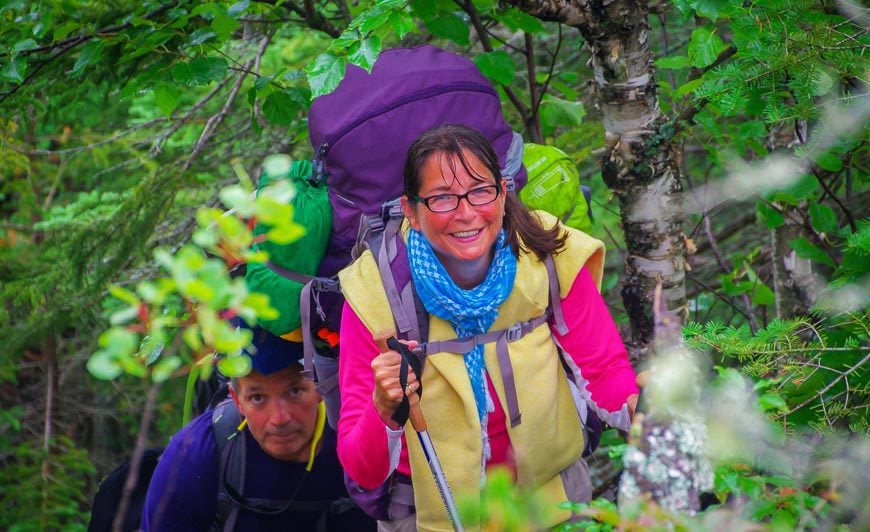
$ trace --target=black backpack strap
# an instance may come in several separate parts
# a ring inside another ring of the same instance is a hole
[[[246,467],[246,440],[239,427],[243,418],[232,400],[228,398],[216,406],[212,414],[212,423],[213,433],[219,453],[218,471],[219,475],[217,507],[212,529],[229,531],[233,530],[241,507],[227,494],[227,485],[240,493],[244,486]]]

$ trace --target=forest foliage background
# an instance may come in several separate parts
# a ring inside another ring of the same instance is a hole
[[[850,2],[791,0],[560,1],[554,0],[165,1],[3,0],[0,8],[0,485],[18,487],[0,492],[0,528],[83,529],[91,499],[100,478],[136,449],[161,444],[181,426],[193,382],[207,374],[214,351],[238,351],[244,342],[224,321],[229,315],[265,316],[269,306],[228,272],[251,257],[248,216],[267,216],[275,206],[250,194],[270,153],[311,160],[305,117],[312,98],[334,89],[349,62],[369,69],[382,49],[430,42],[468,56],[499,89],[505,114],[527,141],[555,145],[572,155],[593,193],[594,233],[609,249],[604,291],[637,368],[646,367],[673,344],[700,365],[704,390],[730,390],[724,395],[704,395],[703,405],[732,401],[726,413],[705,407],[700,414],[725,420],[709,437],[727,450],[714,455],[716,505],[695,521],[649,504],[621,515],[606,498],[585,509],[605,528],[661,520],[692,528],[724,517],[787,529],[870,523],[861,470],[867,471],[870,240],[867,127],[868,9]],[[609,472],[600,478],[599,494],[613,483],[625,445],[610,433],[597,459]],[[654,300],[682,327],[674,343],[658,344]],[[773,449],[790,460],[768,460]],[[503,485],[492,500],[513,492]]]

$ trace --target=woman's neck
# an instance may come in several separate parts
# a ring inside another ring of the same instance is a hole
[[[472,260],[463,260],[434,251],[437,257],[456,285],[465,290],[469,290],[481,284],[485,279],[494,254],[494,249],[478,259]]]

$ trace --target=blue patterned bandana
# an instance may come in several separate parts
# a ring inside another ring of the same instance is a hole
[[[470,290],[462,289],[455,284],[435,254],[430,244],[420,232],[412,229],[408,239],[408,251],[412,277],[420,299],[428,312],[449,322],[459,337],[487,332],[498,315],[498,308],[509,296],[515,280],[517,261],[506,241],[506,231],[501,229],[496,245],[496,252],[483,282]],[[487,408],[487,391],[485,381],[484,345],[478,345],[463,356],[474,394],[479,418],[483,423],[491,407]]]

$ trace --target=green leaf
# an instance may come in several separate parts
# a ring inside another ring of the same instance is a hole
[[[825,251],[810,242],[804,238],[800,238],[789,243],[791,248],[795,251],[798,256],[802,258],[816,261],[833,267],[835,266],[833,261]]]
[[[236,17],[244,12],[248,8],[250,4],[250,0],[240,0],[235,3],[229,7],[227,12],[229,16]]]
[[[469,37],[470,26],[461,18],[453,14],[443,14],[435,18],[425,22],[427,28],[432,34],[449,40],[457,44],[466,46],[470,44]]]
[[[27,63],[23,60],[18,58],[12,58],[9,62],[5,63],[0,71],[0,79],[15,83],[22,83],[24,80],[24,75]]]
[[[559,126],[576,126],[582,124],[582,119],[585,115],[585,109],[581,101],[572,102],[549,96],[542,103],[540,107],[541,122],[545,131],[545,135],[549,135]]]
[[[115,326],[102,333],[98,339],[98,344],[107,351],[116,355],[126,355],[138,351],[139,343],[138,335],[121,327]]]
[[[59,41],[64,39],[74,30],[81,28],[81,23],[73,22],[68,22],[58,26],[58,27],[53,30],[53,41]]]
[[[223,78],[226,74],[228,67],[227,61],[223,58],[219,57],[199,57],[187,62],[181,62],[177,63],[171,67],[170,72],[176,81],[190,87],[199,85],[203,85]]]
[[[381,43],[379,38],[373,36],[355,43],[348,48],[348,61],[370,72],[381,50]]]
[[[512,31],[523,31],[529,33],[543,33],[547,31],[541,20],[518,9],[514,8],[510,8],[502,12],[497,12],[493,13],[493,17],[500,21]]]
[[[200,28],[189,35],[187,43],[190,46],[196,46],[204,43],[208,41],[216,38],[218,34],[210,28]]]
[[[438,16],[438,3],[431,0],[411,0],[410,5],[413,13],[418,16],[421,20],[425,21],[433,19]]]
[[[114,297],[130,305],[137,306],[140,304],[140,299],[135,293],[120,286],[112,284],[108,288],[110,294]]]
[[[169,356],[161,359],[154,367],[151,374],[152,378],[155,382],[163,382],[169,378],[182,364],[181,358],[177,356]]]
[[[671,57],[663,57],[655,61],[655,66],[660,69],[682,69],[691,66],[691,60],[686,56],[673,56]]]
[[[232,17],[222,14],[217,14],[211,24],[212,29],[215,31],[220,40],[225,40],[230,37],[233,32],[239,27],[239,22]]]
[[[765,283],[758,282],[753,285],[752,302],[757,305],[764,305],[769,306],[775,304],[775,293]]]
[[[709,27],[701,27],[695,29],[692,34],[688,49],[688,56],[694,66],[701,69],[714,63],[719,54],[727,47],[720,37]]]
[[[696,79],[688,82],[678,87],[675,94],[679,97],[685,96],[693,92],[705,81],[701,78]]]
[[[122,374],[123,370],[119,364],[115,360],[111,353],[104,350],[100,350],[93,354],[89,359],[86,365],[88,370],[95,378],[108,381],[114,379]]]
[[[128,306],[111,314],[109,320],[112,325],[122,325],[132,320],[138,316],[139,310],[139,305],[134,306]]]
[[[759,404],[764,411],[769,411],[774,410],[780,412],[785,412],[789,410],[786,402],[780,395],[773,393],[768,393],[759,397]]]
[[[16,56],[22,51],[37,47],[37,43],[33,38],[29,38],[22,41],[17,42],[12,48],[12,56]]]
[[[164,83],[159,85],[154,88],[155,102],[158,108],[165,117],[170,117],[175,109],[176,109],[180,100],[180,94],[176,86]]]
[[[406,13],[400,12],[393,12],[390,16],[390,23],[394,31],[400,40],[403,38],[409,33],[416,31],[417,27],[413,17]]]
[[[345,73],[346,59],[329,53],[322,53],[311,63],[306,68],[306,72],[309,84],[312,92],[311,97],[313,99],[319,96],[332,92],[343,78]]]
[[[482,53],[475,56],[473,60],[484,76],[496,83],[503,85],[509,85],[513,80],[515,76],[515,67],[512,59],[509,54],[503,51],[495,51],[487,53]]]
[[[360,14],[352,24],[352,26],[357,28],[363,35],[367,35],[389,22],[392,9],[385,5],[377,5]]]
[[[93,40],[82,48],[78,58],[71,72],[72,75],[76,76],[82,72],[86,67],[99,61],[104,47],[104,41],[96,39]]]
[[[231,378],[236,378],[243,377],[249,374],[252,368],[250,357],[244,354],[226,357],[219,360],[217,365],[220,372],[224,375]]]
[[[699,16],[707,18],[713,21],[718,20],[720,12],[719,9],[725,2],[721,0],[690,0],[691,5]]]
[[[758,216],[769,229],[774,229],[783,225],[785,222],[783,215],[777,210],[772,207],[765,201],[760,200],[756,202]]]
[[[843,167],[842,159],[835,154],[829,151],[826,151],[813,158],[819,167],[830,172],[839,172]]]
[[[299,111],[299,107],[292,97],[284,91],[278,91],[268,95],[263,103],[262,109],[265,119],[272,123],[289,127],[293,126]]]
[[[816,202],[812,202],[809,207],[809,211],[811,218],[812,227],[818,232],[830,235],[835,234],[838,228],[837,214],[830,207]]]

